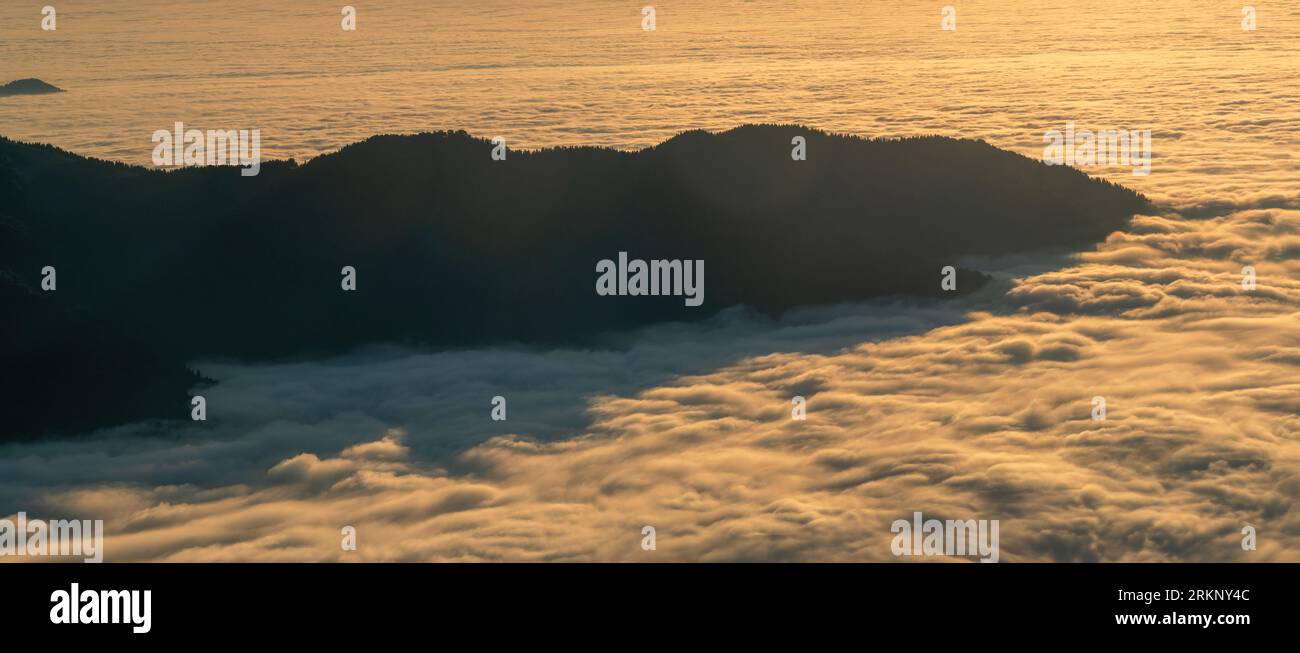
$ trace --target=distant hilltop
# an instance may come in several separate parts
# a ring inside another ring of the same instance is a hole
[[[65,91],[40,79],[32,78],[26,78],[13,81],[0,86],[0,96],[46,94],[63,92]]]

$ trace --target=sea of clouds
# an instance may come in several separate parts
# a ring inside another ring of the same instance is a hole
[[[198,426],[132,425],[79,440],[7,445],[0,459],[4,503],[31,513],[105,519],[109,560],[889,560],[890,523],[919,510],[932,518],[1000,520],[1002,561],[1199,560],[1300,560],[1300,519],[1291,508],[1300,492],[1300,210],[1248,209],[1213,219],[1147,216],[1061,267],[1022,261],[1006,265],[1000,282],[972,298],[935,304],[870,303],[808,309],[774,322],[735,309],[706,324],[657,326],[590,350],[490,349],[434,353],[378,348],[327,361],[268,365],[199,365],[220,382],[208,391],[209,422]],[[507,397],[507,421],[490,420],[491,396]],[[342,551],[340,528],[358,528],[358,550]],[[791,397],[807,397],[807,421],[791,420]],[[1241,529],[1258,529],[1258,551],[1242,551]],[[657,528],[656,551],[640,548],[643,525]],[[1242,290],[1241,268],[1255,266],[1257,289]],[[1092,397],[1106,397],[1106,420],[1092,418]]]
[[[114,159],[147,163],[151,132],[181,119],[200,128],[262,128],[267,155],[308,157],[380,132],[462,128],[518,146],[587,145],[642,148],[690,127],[723,129],[754,121],[792,122],[868,136],[940,134],[978,138],[1038,158],[1044,132],[1073,121],[1082,129],[1152,129],[1153,174],[1136,178],[1120,167],[1086,170],[1144,192],[1165,207],[1076,256],[980,262],[1000,280],[975,296],[941,303],[869,303],[803,309],[774,322],[735,308],[704,324],[656,326],[585,350],[484,349],[437,353],[378,347],[323,361],[247,365],[198,360],[197,368],[213,379],[205,424],[135,424],[70,439],[0,445],[0,515],[106,519],[108,560],[892,560],[890,523],[919,511],[933,519],[999,519],[1001,561],[1142,560],[1237,561],[1300,560],[1300,437],[1300,180],[1294,155],[1300,142],[1298,10],[1262,5],[1258,32],[1242,31],[1240,8],[1207,1],[1083,4],[1048,0],[959,4],[957,31],[939,31],[938,4],[832,1],[811,15],[799,3],[682,1],[661,8],[657,32],[641,32],[639,6],[602,2],[437,4],[410,0],[362,10],[354,34],[339,32],[337,9],[240,1],[203,6],[154,0],[127,5],[72,4],[57,34],[40,33],[29,8],[0,6],[0,24],[33,26],[9,31],[0,77],[42,77],[70,92],[0,103],[0,133]],[[357,551],[340,550],[340,528],[357,527]],[[794,395],[807,397],[807,421],[789,419]],[[495,395],[507,397],[508,420],[489,419]],[[1258,550],[1241,549],[1243,527],[1257,529]],[[655,552],[640,547],[646,524],[658,531]],[[1092,420],[1093,397],[1107,399],[1106,420]],[[1256,290],[1240,286],[1246,265],[1256,268]]]

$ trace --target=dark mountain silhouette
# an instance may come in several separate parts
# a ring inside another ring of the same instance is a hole
[[[187,418],[187,389],[201,380],[185,363],[203,355],[261,359],[326,354],[366,343],[401,342],[445,348],[505,342],[552,344],[589,342],[597,334],[661,321],[699,319],[738,303],[772,314],[794,306],[896,295],[940,296],[940,269],[962,255],[989,255],[1082,245],[1100,240],[1150,204],[1131,190],[973,141],[938,137],[878,140],[833,135],[794,126],[746,126],[723,133],[687,132],[639,153],[574,147],[510,153],[505,161],[491,160],[492,143],[460,132],[374,137],[303,164],[266,162],[257,177],[244,177],[228,166],[166,172],[84,158],[54,148],[0,139],[0,312],[0,357],[8,387],[0,418],[7,438],[70,432],[154,416]],[[616,259],[620,250],[640,259],[704,259],[704,305],[688,308],[681,297],[598,297],[596,261]],[[987,279],[976,271],[960,270],[958,289],[970,292]],[[56,266],[58,291],[40,291],[41,268]],[[358,290],[342,291],[340,268],[356,267]],[[807,161],[791,160],[791,138],[807,138]]]
[[[39,79],[33,78],[27,78],[9,82],[0,86],[0,96],[44,94],[64,92],[64,90],[47,83]]]

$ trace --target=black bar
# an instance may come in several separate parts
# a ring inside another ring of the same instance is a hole
[[[995,646],[1001,637],[1032,632],[1053,634],[1063,642],[1079,638],[1109,641],[1231,641],[1263,634],[1285,635],[1293,620],[1289,593],[1300,575],[1297,565],[1259,564],[685,564],[681,565],[523,564],[13,564],[0,566],[4,589],[0,622],[5,631],[52,641],[121,642],[126,643],[255,641],[260,633],[279,633],[296,641],[340,642],[382,636],[381,642],[434,637],[438,648],[450,648],[456,632],[484,642],[515,638],[532,647],[594,636],[596,625],[667,646],[666,634],[680,636],[697,629],[761,642],[770,637],[836,633],[864,644],[882,635],[917,634],[951,650],[957,635],[981,633]],[[150,633],[135,634],[130,624],[52,624],[50,595],[74,584],[85,590],[151,590]],[[1116,624],[1116,614],[1248,616],[1250,624]],[[1120,591],[1160,594],[1159,600],[1120,600]],[[1182,600],[1170,600],[1169,589],[1182,593]]]

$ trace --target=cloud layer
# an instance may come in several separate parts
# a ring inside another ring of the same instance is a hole
[[[891,560],[889,523],[917,511],[936,518],[1001,520],[1001,560],[1080,561],[1147,560],[1300,560],[1300,523],[1291,507],[1300,491],[1300,273],[1300,211],[1253,209],[1206,221],[1145,215],[1063,269],[1028,275],[959,307],[856,306],[820,309],[773,324],[732,313],[709,325],[646,331],[623,348],[603,351],[413,353],[392,351],[312,364],[212,368],[221,382],[210,395],[215,433],[162,442],[122,430],[93,452],[71,444],[14,445],[0,466],[16,480],[8,499],[29,501],[29,512],[106,518],[110,560]],[[507,422],[490,421],[488,399],[498,393],[510,400]],[[358,528],[358,551],[340,550],[340,528]],[[808,420],[790,419],[793,395],[807,396]],[[657,551],[640,550],[643,525],[657,528]],[[1258,551],[1241,550],[1241,528],[1258,529]],[[682,377],[668,373],[703,352],[713,352]],[[1242,290],[1242,266],[1256,268],[1256,290]],[[1106,420],[1092,420],[1093,396],[1106,398]],[[223,404],[237,423],[222,431]]]
[[[1300,560],[1300,460],[1300,184],[1293,154],[1300,141],[1298,13],[1261,10],[1259,31],[1243,32],[1237,10],[1206,3],[1066,3],[1044,0],[961,8],[956,32],[941,32],[935,4],[830,3],[814,17],[787,2],[678,2],[661,13],[655,34],[641,32],[637,7],[597,2],[429,8],[422,0],[363,10],[360,30],[342,43],[335,11],[287,10],[249,1],[242,7],[134,3],[129,7],[83,6],[57,35],[17,30],[0,65],[7,78],[39,76],[71,92],[0,106],[6,136],[54,142],[79,153],[147,162],[150,132],[181,120],[201,128],[261,127],[268,156],[311,156],[380,132],[460,128],[525,147],[572,145],[646,146],[688,127],[723,129],[754,120],[801,123],[875,137],[936,133],[977,138],[1036,158],[1048,128],[1152,129],[1153,174],[1136,178],[1123,168],[1089,168],[1179,211],[1182,217],[1148,216],[1069,262],[1008,261],[1008,285],[960,304],[843,306],[809,310],[773,324],[733,311],[708,324],[650,329],[593,351],[367,351],[337,360],[248,367],[202,362],[199,369],[222,382],[208,392],[211,420],[200,429],[141,424],[80,440],[0,446],[0,514],[107,519],[109,560],[891,560],[889,523],[917,511],[939,518],[1001,520],[1001,560]],[[181,16],[171,35],[196,47],[159,47],[157,24]],[[0,5],[0,23],[32,24],[27,8]],[[491,422],[489,397],[508,397],[509,421]],[[231,33],[258,44],[267,57],[225,46]],[[790,420],[790,397],[808,397],[808,420]],[[358,551],[340,551],[342,526],[358,528]],[[643,525],[657,527],[657,551],[640,550]],[[1258,551],[1242,551],[1240,530],[1258,529]],[[1242,267],[1256,268],[1257,289],[1241,291]],[[1093,396],[1106,398],[1107,420],[1092,420]]]

